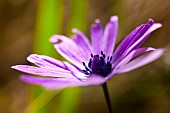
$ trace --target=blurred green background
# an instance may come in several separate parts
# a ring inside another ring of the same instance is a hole
[[[90,26],[96,18],[99,18],[104,26],[112,15],[119,15],[119,30],[117,44],[131,31],[140,24],[147,22],[148,18],[152,18],[157,22],[161,22],[164,26],[152,34],[149,39],[145,42],[143,46],[162,47],[167,49],[165,55],[160,59],[143,67],[128,73],[113,77],[108,83],[112,104],[113,113],[170,113],[170,107],[170,48],[170,9],[169,11],[170,4],[169,0],[100,0],[0,0],[0,113],[106,113],[108,112],[103,93],[101,87],[90,87],[68,88],[63,90],[53,91],[45,91],[42,87],[23,83],[19,78],[20,73],[9,68],[13,65],[20,64],[29,64],[26,60],[26,58],[29,54],[34,53],[49,55],[58,59],[64,59],[56,53],[52,45],[49,41],[50,36],[54,34],[63,34],[69,37],[72,28],[77,28],[84,32],[89,39]]]

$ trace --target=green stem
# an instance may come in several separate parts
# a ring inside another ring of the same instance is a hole
[[[112,113],[112,110],[110,98],[107,86],[107,85],[106,81],[102,86],[105,97],[106,101],[108,107],[109,113]]]

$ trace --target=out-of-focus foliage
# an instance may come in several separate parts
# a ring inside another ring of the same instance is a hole
[[[89,37],[90,26],[96,18],[100,19],[104,26],[109,19],[111,15],[119,15],[119,24],[118,43],[131,31],[137,26],[146,22],[148,18],[153,18],[156,22],[160,22],[164,25],[162,28],[153,33],[143,46],[148,45],[155,47],[163,47],[167,49],[164,57],[146,66],[126,74],[113,77],[108,84],[112,101],[112,108],[115,113],[169,113],[170,109],[170,51],[169,53],[170,47],[170,31],[170,9],[169,11],[170,4],[169,0],[124,0],[88,0],[87,28],[84,30],[85,34]],[[30,99],[29,84],[21,82],[18,78],[21,73],[15,71],[10,69],[10,66],[16,64],[29,64],[26,60],[26,56],[33,52],[33,48],[35,33],[36,18],[37,18],[38,1],[34,0],[0,0],[0,71],[0,113],[23,113],[25,109],[29,107],[30,103],[28,100]],[[77,106],[79,113],[103,113],[107,112],[107,108],[101,87],[81,87],[80,103]],[[62,28],[61,34],[66,35],[71,30],[69,21],[71,17],[70,12],[72,6],[71,5],[70,0],[65,0],[64,5],[63,20],[61,24]],[[57,104],[62,94],[58,94],[53,99],[47,96],[46,100],[50,99],[50,104],[46,105],[50,108],[48,112],[51,113],[57,112],[58,108]]]

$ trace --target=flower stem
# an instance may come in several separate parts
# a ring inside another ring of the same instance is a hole
[[[102,86],[105,97],[106,101],[108,107],[109,113],[112,113],[112,110],[110,98],[107,86],[107,85],[106,81]]]

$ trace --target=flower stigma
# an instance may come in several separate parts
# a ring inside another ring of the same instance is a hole
[[[99,54],[95,55],[91,54],[91,57],[88,63],[88,67],[83,61],[83,64],[85,68],[85,69],[82,70],[83,73],[87,75],[94,74],[98,74],[104,77],[106,77],[112,70],[112,66],[111,62],[112,60],[112,56],[110,57],[109,55],[106,60],[106,55],[102,52],[104,51],[101,51],[101,55],[97,55]]]

